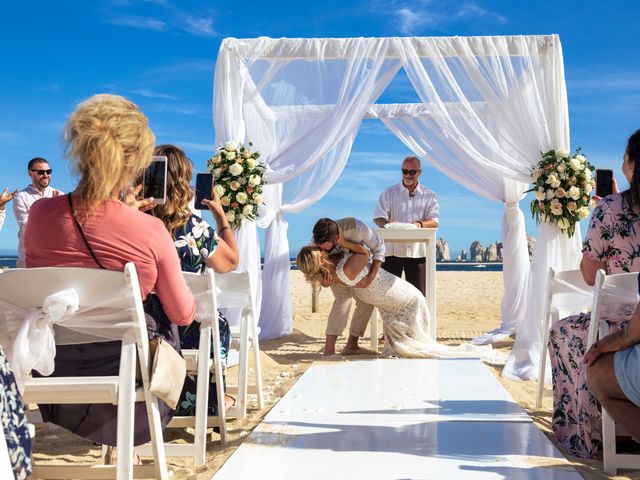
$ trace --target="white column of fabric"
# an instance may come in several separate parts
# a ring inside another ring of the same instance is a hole
[[[274,221],[260,223],[262,227],[270,226],[264,267],[271,277],[284,278],[289,270],[289,250],[286,238],[286,222],[279,211],[297,211],[317,201],[333,184],[344,166],[360,123],[370,104],[374,102],[398,70],[399,60],[390,58],[391,39],[278,39],[260,38],[252,40],[227,39],[223,42],[216,70],[214,94],[216,110],[214,114],[217,143],[229,140],[253,140],[268,168],[265,179],[271,185],[285,183],[285,199],[270,203],[265,201]],[[269,289],[269,296],[262,304],[270,306],[260,318],[263,339],[289,331],[291,327],[290,300],[289,289]],[[252,230],[245,236],[245,224],[238,234],[242,268],[259,268],[259,251]],[[286,107],[296,107],[299,111],[294,114]],[[230,74],[229,69],[240,70]]]

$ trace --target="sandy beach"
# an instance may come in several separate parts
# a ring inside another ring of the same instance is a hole
[[[319,312],[311,314],[311,290],[299,271],[291,271],[291,278],[294,321],[292,334],[279,339],[262,342],[261,349],[266,406],[261,411],[251,410],[246,420],[228,422],[230,441],[225,448],[214,442],[208,444],[207,465],[195,468],[190,460],[169,458],[168,465],[175,479],[209,479],[271,408],[288,390],[302,373],[315,361],[323,361],[322,351],[325,323],[333,298],[328,288],[320,293]],[[500,325],[500,304],[503,292],[502,272],[437,272],[437,327],[439,341],[453,344],[470,339]],[[35,460],[61,463],[92,462],[98,458],[99,450],[92,444],[54,426],[39,425],[35,441]],[[506,389],[533,419],[536,424],[553,442],[554,438],[551,432],[551,397],[546,395],[542,409],[535,409],[535,382],[512,382],[500,377],[500,368],[489,367]],[[584,478],[591,480],[609,478],[625,478],[640,479],[640,472],[627,476],[609,477],[603,473],[600,462],[567,457]],[[190,437],[180,429],[165,431],[165,439],[179,442]],[[501,350],[509,351],[514,342],[510,340],[497,345]],[[345,343],[343,338],[339,340],[338,349]],[[553,464],[542,461],[540,467]],[[369,340],[366,336],[362,344],[366,346]],[[344,357],[331,361],[346,361]],[[355,361],[357,357],[349,357],[349,361]]]

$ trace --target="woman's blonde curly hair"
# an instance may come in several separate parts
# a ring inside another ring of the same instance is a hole
[[[319,247],[313,246],[305,246],[300,251],[296,259],[296,264],[298,268],[304,275],[306,280],[313,285],[314,290],[320,290],[320,282],[322,281],[324,272],[329,272],[328,264],[329,262],[325,257],[324,253]]]
[[[160,145],[155,148],[154,155],[167,157],[167,193],[165,205],[156,205],[151,213],[163,221],[168,231],[173,232],[186,223],[191,218],[191,210],[189,205],[194,196],[194,194],[190,186],[193,174],[193,165],[191,161],[180,147],[173,145]]]
[[[73,160],[73,167],[81,176],[75,191],[84,209],[90,213],[101,202],[118,195],[129,187],[131,181],[139,176],[151,163],[152,152],[155,139],[149,127],[147,118],[134,103],[121,96],[106,94],[98,94],[80,103],[67,122],[64,129],[65,155]]]

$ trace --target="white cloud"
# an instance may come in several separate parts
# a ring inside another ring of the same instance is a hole
[[[413,10],[407,6],[399,9],[395,12],[399,22],[399,30],[406,35],[415,35],[420,29],[437,24],[437,18],[429,13],[425,10]]]
[[[637,72],[618,72],[601,74],[597,72],[585,72],[579,74],[575,77],[567,80],[567,88],[569,93],[580,94],[590,94],[594,92],[608,91],[617,92],[624,90],[629,90],[636,91],[640,90],[640,78]]]
[[[157,31],[162,31],[167,29],[167,25],[164,21],[153,18],[130,15],[115,15],[107,18],[107,22],[115,25]]]
[[[175,143],[187,150],[192,150],[196,151],[201,152],[213,153],[214,149],[213,142],[209,143],[203,143],[181,142]]]
[[[186,15],[181,18],[181,20],[178,27],[187,32],[200,36],[213,37],[217,35],[217,34],[213,27],[213,18],[209,17],[198,18]]]
[[[176,98],[175,96],[158,92],[148,89],[140,88],[142,89],[130,90],[130,94],[139,95],[146,98],[155,98],[171,100],[175,100]]]
[[[502,23],[507,21],[506,17],[502,16],[498,14],[488,10],[477,4],[472,2],[468,2],[463,4],[456,13],[457,18],[467,19],[490,18]]]
[[[403,1],[392,1],[391,5],[394,9],[395,19],[398,23],[398,30],[405,35],[415,35],[423,32],[428,28],[443,28],[453,23],[474,21],[479,19],[490,20],[501,23],[507,22],[507,18],[474,2],[466,2],[456,7],[454,2],[446,3],[439,3],[421,0],[411,2]],[[380,14],[387,15],[388,8],[379,10]]]
[[[145,0],[146,3],[156,4],[155,9],[162,19],[140,15],[122,14],[113,14],[107,17],[107,22],[116,25],[158,31],[181,31],[198,36],[213,37],[218,35],[213,26],[214,19],[210,9],[204,12],[199,12],[187,11],[174,5],[168,0]],[[130,11],[139,5],[127,0],[112,0],[111,5],[117,9]]]

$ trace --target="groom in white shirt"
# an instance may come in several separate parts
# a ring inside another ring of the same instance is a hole
[[[338,338],[343,332],[347,322],[353,298],[353,288],[365,288],[371,284],[384,260],[385,248],[383,241],[375,232],[362,222],[354,218],[349,217],[334,221],[327,218],[323,218],[317,221],[313,229],[313,244],[332,254],[342,253],[341,238],[366,246],[372,252],[372,265],[368,275],[364,278],[354,287],[335,284],[330,286],[335,299],[327,323],[324,355],[335,355],[335,344]],[[356,299],[356,308],[352,316],[347,343],[341,354],[350,355],[361,353],[372,353],[358,346],[359,338],[363,336],[368,322],[374,307]]]
[[[401,169],[402,175],[402,181],[384,190],[380,196],[374,214],[374,221],[381,229],[388,223],[396,222],[413,223],[419,228],[437,228],[439,224],[439,206],[435,193],[418,182],[422,170],[419,158],[411,156],[404,159]],[[405,279],[425,294],[425,267],[426,247],[425,243],[387,242],[386,258],[382,268],[401,278],[404,269]]]

